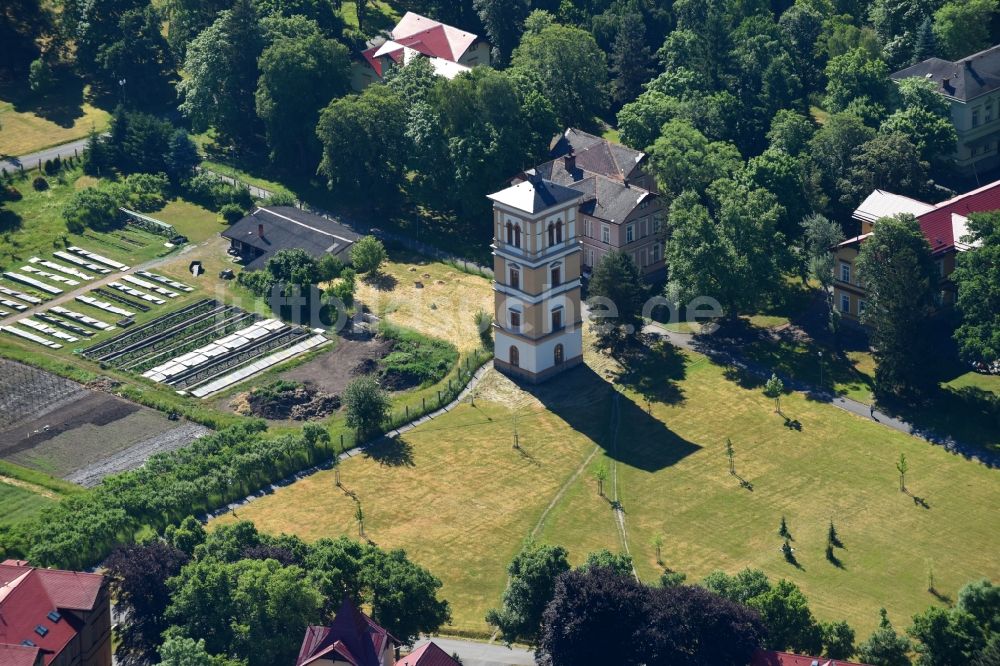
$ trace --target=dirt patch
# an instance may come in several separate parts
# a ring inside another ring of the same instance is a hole
[[[255,416],[272,420],[294,420],[301,421],[325,418],[338,411],[342,403],[339,395],[320,392],[314,386],[297,384],[285,381],[276,383],[239,394],[232,402],[230,406],[238,413],[249,416]]]
[[[391,341],[378,338],[367,340],[355,340],[340,338],[335,348],[307,362],[280,375],[281,379],[299,382],[320,392],[333,395],[341,395],[350,381],[355,377],[357,368],[370,363],[373,368],[377,365],[377,361],[386,356],[391,350],[393,345]]]
[[[0,483],[18,487],[24,489],[52,500],[57,500],[61,499],[59,495],[48,489],[32,483],[6,476],[0,475]]]
[[[91,483],[97,483],[104,475],[140,467],[151,454],[189,444],[209,430],[192,424],[171,422],[160,413],[104,392],[91,389],[49,373],[16,363],[4,361],[0,370],[0,404],[10,405],[7,417],[0,425],[0,458],[59,477],[72,477],[76,472],[89,468],[96,470],[87,475]],[[133,451],[134,446],[144,442],[145,446]],[[108,386],[102,383],[99,388],[107,390]]]

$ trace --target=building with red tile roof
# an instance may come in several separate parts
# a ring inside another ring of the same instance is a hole
[[[863,664],[841,660],[792,654],[774,651],[767,651],[758,649],[752,656],[750,666],[868,666]]]
[[[404,657],[397,662],[395,666],[459,666],[459,663],[433,642],[429,642]]]
[[[392,66],[407,63],[414,57],[425,56],[436,73],[449,79],[480,64],[490,65],[490,46],[476,35],[412,12],[407,12],[391,32],[388,38],[376,38],[361,55],[361,59],[352,69],[352,85],[357,91],[382,79]]]
[[[961,239],[967,234],[968,214],[1000,210],[1000,180],[987,185],[936,204],[931,204],[880,190],[875,190],[858,207],[851,216],[861,224],[861,234],[842,242],[834,249],[836,256],[834,283],[834,304],[847,320],[857,320],[865,307],[866,292],[855,265],[861,243],[871,235],[874,226],[879,218],[905,213],[914,215],[931,248],[932,255],[937,263],[940,279],[939,303],[945,307],[955,302],[955,287],[948,277],[954,270],[957,254],[971,247]]]
[[[97,574],[37,568],[17,559],[0,562],[0,666],[109,666],[111,662],[110,608],[109,597],[104,577]]]
[[[308,626],[295,666],[331,666],[337,664],[347,664],[351,666],[392,666],[395,661],[395,649],[402,643],[356,607],[346,597],[329,626]]]

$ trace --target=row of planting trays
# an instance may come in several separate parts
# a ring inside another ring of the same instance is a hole
[[[12,317],[36,307],[86,282],[118,272],[130,270],[130,266],[76,246],[55,252],[52,260],[32,256],[24,266],[3,273],[3,277],[13,285],[0,284],[0,318]],[[137,271],[138,275],[123,274],[119,279],[76,298],[78,302],[116,317],[124,325],[138,312],[149,312],[154,305],[159,306],[182,294],[192,292],[193,288],[161,275],[146,271]],[[0,328],[2,332],[54,349],[92,337],[96,333],[113,330],[115,326],[82,312],[58,305],[22,318]]]
[[[204,299],[157,318],[139,327],[83,350],[82,355],[105,366],[141,375],[150,380],[168,385],[183,393],[187,392],[203,397],[251,376],[272,365],[329,342],[320,332],[286,324],[276,319],[263,319],[238,307],[224,304],[213,299]],[[206,391],[206,384],[214,388]]]

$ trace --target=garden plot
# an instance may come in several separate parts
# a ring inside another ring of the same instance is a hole
[[[110,282],[107,286],[112,289],[119,291],[128,295],[156,305],[162,305],[166,303],[166,301],[162,299],[133,288],[120,282]]]
[[[105,331],[113,330],[115,326],[93,318],[81,313],[59,306],[54,306],[49,311],[73,320],[95,329]]]
[[[61,349],[63,345],[51,341],[38,335],[14,326],[0,326],[0,331],[8,333],[29,341],[37,343],[52,349]]]
[[[140,327],[83,350],[83,356],[108,366],[142,376],[156,382],[203,397],[257,374],[268,368],[328,342],[327,337],[272,319],[262,320],[258,315],[209,299],[204,299],[151,321]]]
[[[20,312],[24,311],[28,309],[28,307],[20,303],[15,302],[4,298],[0,298],[0,305],[11,308],[13,310]]]
[[[18,269],[31,275],[68,286],[78,286],[80,281],[37,268],[30,265],[26,265]]]
[[[207,433],[207,429],[191,423],[171,421],[157,412],[105,393],[93,390],[50,373],[10,361],[0,360],[0,458],[50,474],[88,485],[95,485],[106,475],[141,466],[151,455],[185,446]]]
[[[133,317],[136,313],[116,306],[111,303],[85,295],[76,296],[77,301],[106,312],[124,317]]]
[[[76,246],[71,246],[67,248],[69,252],[79,256],[91,262],[107,266],[117,271],[127,271],[130,267],[124,264]]]

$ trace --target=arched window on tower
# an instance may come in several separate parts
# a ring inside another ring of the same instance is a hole
[[[519,367],[519,351],[517,346],[511,345],[509,352],[509,362],[511,366],[515,367]]]
[[[506,230],[506,243],[509,245],[513,243],[513,227],[512,222],[508,221],[505,226]]]
[[[555,227],[555,241],[557,244],[563,242],[563,224],[561,219],[557,221]]]
[[[550,222],[547,228],[548,238],[548,245],[551,246],[555,245],[556,241],[555,225]]]
[[[519,225],[514,225],[514,246],[520,249],[521,245],[521,229]]]
[[[562,344],[557,344],[554,349],[554,365],[561,365],[564,361],[564,348]]]

